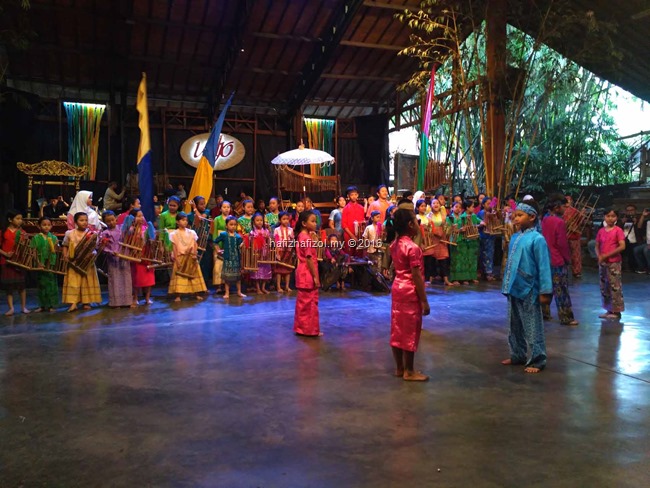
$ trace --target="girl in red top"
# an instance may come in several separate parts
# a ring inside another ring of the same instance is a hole
[[[17,243],[21,237],[21,232],[20,228],[23,222],[22,214],[16,211],[8,211],[2,226],[2,231],[0,235],[1,244],[0,255],[0,287],[7,292],[8,311],[4,315],[9,316],[14,315],[13,292],[16,291],[20,294],[22,312],[26,314],[30,312],[26,306],[26,296],[25,271],[6,262],[6,258],[13,257]]]
[[[598,232],[596,239],[596,253],[598,257],[601,295],[603,300],[603,307],[607,311],[598,318],[613,319],[620,319],[624,306],[622,290],[622,258],[621,254],[625,248],[625,237],[622,229],[615,224],[618,217],[615,209],[608,209],[605,214],[605,224]]]

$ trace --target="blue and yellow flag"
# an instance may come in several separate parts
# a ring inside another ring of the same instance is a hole
[[[153,184],[153,171],[151,157],[151,149],[149,127],[146,82],[146,74],[143,72],[141,82],[138,89],[136,106],[139,114],[139,118],[140,140],[137,159],[139,194],[142,211],[147,221],[153,222],[154,218],[154,210],[153,199],[154,195]]]
[[[208,200],[212,192],[214,166],[216,161],[217,148],[226,114],[234,95],[234,91],[228,99],[212,129],[210,136],[206,144],[195,173],[191,188],[188,195],[188,202],[196,196],[201,196]],[[185,209],[189,210],[189,204]]]

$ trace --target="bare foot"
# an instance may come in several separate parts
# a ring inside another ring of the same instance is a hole
[[[524,369],[524,372],[532,374],[535,374],[541,372],[542,370],[541,368],[533,367],[534,366],[529,366]]]
[[[146,305],[152,305],[154,303],[153,300],[149,299],[146,301]]]
[[[291,288],[288,287],[284,290],[288,293],[289,293],[293,291]]]
[[[268,290],[264,289],[262,289],[262,293],[265,294],[269,294],[270,292]]]
[[[420,381],[420,382],[429,380],[429,376],[425,375],[420,372],[414,372],[416,371],[411,372],[405,371],[403,376],[403,380],[408,381]]]
[[[394,373],[395,378],[396,377],[400,377],[400,378],[404,376],[404,370],[402,369],[396,369]]]
[[[469,282],[468,281],[464,281],[463,280],[462,285],[469,285]]]
[[[6,316],[10,316],[14,315],[14,309],[13,308],[9,309],[7,312],[6,311],[4,315]]]
[[[181,302],[181,298],[180,297],[176,297],[174,300],[174,302]]]
[[[280,288],[276,291],[279,293],[284,293],[285,291],[281,288]]]
[[[92,307],[88,304],[84,304],[83,307],[84,310],[91,310]]]
[[[477,280],[471,280],[471,283],[474,284],[479,284],[479,281]]]
[[[240,292],[238,292],[237,295],[242,298],[246,298],[244,297],[248,296]]]
[[[51,313],[56,311],[54,307],[53,309],[52,307],[48,309],[48,313],[49,312]]]
[[[71,305],[67,311],[68,312],[72,312],[77,310],[77,308],[76,304],[72,305]]]
[[[34,313],[40,313],[44,311],[44,309],[40,307],[36,308],[38,309],[33,310]]]
[[[521,361],[514,361],[510,358],[503,360],[501,362],[502,365],[521,365],[525,363]]]
[[[130,308],[135,308],[139,305],[136,303],[132,303],[130,306]]]
[[[230,295],[228,294],[224,294],[223,298],[226,300],[228,300],[230,297]]]
[[[195,295],[197,296],[195,297],[197,301],[202,301],[205,299],[201,296],[199,295]]]

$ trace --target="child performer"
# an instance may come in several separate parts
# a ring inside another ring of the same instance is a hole
[[[345,280],[349,272],[353,271],[349,265],[350,261],[350,256],[343,249],[336,234],[330,234],[328,238],[328,245],[325,251],[325,258],[323,264],[323,289],[328,290],[335,281],[337,284],[337,290],[345,291]]]
[[[431,202],[431,207],[430,222],[434,239],[433,256],[435,260],[435,264],[436,270],[434,274],[442,278],[445,286],[456,286],[449,279],[450,266],[448,245],[440,241],[445,237],[444,226],[446,219],[446,215],[443,211],[443,207],[438,199],[434,198]],[[434,281],[432,275],[431,283]]]
[[[564,200],[557,199],[550,202],[549,207],[551,213],[542,219],[542,232],[550,251],[551,259],[551,270],[553,286],[553,292],[558,312],[558,316],[562,325],[576,326],[580,324],[574,318],[568,287],[568,266],[571,261],[570,251],[567,236],[566,226],[562,217],[565,206]],[[551,318],[550,305],[543,305],[542,309],[544,318]]]
[[[538,218],[538,207],[534,199],[518,204],[514,216],[514,222],[521,230],[512,236],[502,286],[502,293],[508,297],[509,337],[510,358],[500,362],[505,365],[525,365],[525,373],[537,373],[544,369],[547,359],[541,306],[550,304],[553,289],[548,246],[544,238],[536,230],[536,222]],[[527,361],[527,347],[531,349],[531,358]]]
[[[8,211],[2,226],[2,231],[0,235],[1,244],[0,253],[0,286],[7,294],[8,311],[4,315],[9,316],[14,315],[13,294],[14,291],[18,292],[20,296],[22,312],[26,314],[30,313],[26,305],[26,294],[25,273],[22,269],[7,263],[5,258],[9,258],[13,257],[16,246],[21,237],[21,228],[24,219],[19,211]]]
[[[295,205],[294,209],[293,210],[290,225],[293,228],[295,228],[298,222],[299,217],[302,212],[305,211],[305,207],[303,202],[300,199]]]
[[[452,211],[451,215],[447,217],[448,224],[457,226],[461,231],[458,237],[456,246],[452,246],[451,253],[451,268],[450,279],[455,285],[462,284],[467,285],[470,281],[475,284],[477,283],[478,252],[477,243],[471,241],[464,237],[462,230],[469,224],[477,224],[481,222],[475,215],[468,213],[464,213],[467,209],[467,203],[457,202],[452,207]]]
[[[219,294],[224,284],[222,277],[223,265],[223,246],[219,244],[216,244],[216,240],[221,233],[226,231],[226,220],[230,215],[231,209],[231,205],[229,201],[222,201],[220,208],[221,214],[217,216],[213,219],[211,232],[213,244],[213,270],[212,274],[213,278],[213,284],[217,286],[215,294]]]
[[[343,230],[342,225],[342,214],[343,210],[347,204],[346,198],[344,196],[340,196],[336,198],[335,202],[337,206],[329,215],[329,228],[336,230],[340,237],[342,237]]]
[[[421,198],[417,200],[416,199],[414,209],[415,209],[416,217],[420,227],[420,232],[413,241],[420,245],[423,251],[423,260],[424,266],[422,270],[423,274],[423,278],[425,283],[429,277],[433,281],[435,266],[435,260],[433,256],[434,252],[434,248],[430,248],[425,250],[422,246],[424,233],[432,228],[430,218],[427,212],[427,205],[425,200]],[[416,192],[416,196],[420,196],[424,193],[420,191]]]
[[[265,216],[265,222],[267,227],[272,234],[274,230],[279,223],[279,201],[277,197],[272,197],[269,199],[268,212]]]
[[[376,210],[371,212],[371,223],[365,229],[363,234],[364,246],[367,244],[367,257],[377,269],[381,269],[381,265],[383,258],[383,248],[381,245],[381,237],[383,232],[381,218],[381,213]]]
[[[346,191],[349,201],[342,211],[341,225],[343,232],[342,240],[343,239],[344,248],[350,255],[357,255],[357,247],[349,245],[350,241],[356,242],[356,237],[355,230],[358,224],[365,221],[365,214],[364,207],[358,203],[358,198],[359,194],[356,186],[349,186]]]
[[[280,212],[279,217],[279,226],[274,229],[274,238],[276,249],[276,254],[278,261],[287,262],[293,254],[294,244],[294,230],[290,226],[290,215],[286,212]],[[289,266],[275,265],[274,270],[276,281],[276,288],[278,293],[288,292],[292,291],[290,288],[290,281],[292,270]],[[284,291],[282,285],[282,281],[284,281]]]
[[[270,233],[264,226],[264,218],[262,214],[258,212],[253,215],[252,222],[252,228],[249,235],[250,245],[255,249],[258,254],[258,259],[262,261],[268,259],[270,250],[269,246],[270,240]],[[272,277],[271,264],[258,263],[258,270],[251,273],[250,277],[255,283],[257,294],[270,294],[266,287],[267,283]]]
[[[299,216],[295,231],[297,235],[297,251],[298,264],[295,279],[298,292],[296,300],[293,331],[299,336],[315,337],[322,336],[319,325],[318,295],[320,284],[317,261],[316,236],[317,222],[316,215],[310,211],[304,211]]]
[[[169,286],[168,293],[176,295],[174,302],[181,302],[180,294],[194,294],[196,299],[200,301],[204,298],[199,294],[207,291],[207,289],[200,268],[197,264],[194,268],[196,275],[193,279],[177,275],[182,263],[187,259],[192,259],[196,261],[197,255],[197,243],[198,237],[195,231],[188,229],[188,219],[186,213],[180,212],[176,216],[176,221],[177,229],[170,233],[170,237],[173,247],[173,255],[174,263],[172,276]]]
[[[180,199],[175,196],[171,196],[168,200],[168,210],[161,213],[159,217],[158,228],[160,230],[165,229],[172,230],[177,228],[177,223],[176,219],[180,205]]]
[[[243,244],[243,238],[236,230],[238,225],[237,218],[229,215],[226,219],[226,230],[221,232],[215,240],[214,243],[220,245],[223,258],[222,277],[225,287],[224,299],[229,299],[230,295],[230,286],[235,283],[238,297],[245,297],[241,290],[241,248]]]
[[[603,301],[603,308],[607,311],[598,318],[615,319],[620,319],[621,313],[624,309],[624,303],[622,291],[622,258],[621,254],[625,248],[625,237],[622,229],[616,225],[618,215],[614,209],[608,209],[605,213],[605,224],[598,232],[596,238],[596,253],[598,257],[601,294]]]
[[[395,277],[392,288],[391,297],[391,326],[390,343],[396,365],[395,376],[400,377],[407,381],[428,381],[428,376],[414,370],[414,356],[418,346],[422,327],[422,316],[431,313],[425,290],[422,266],[422,250],[411,240],[421,231],[414,212],[405,208],[400,208],[395,213],[393,220],[393,228],[397,235],[396,239],[391,243],[390,252],[395,270]]]
[[[133,300],[132,305],[135,306],[139,305],[138,300],[138,291],[141,290],[145,297],[145,305],[149,305],[153,304],[151,297],[151,290],[155,283],[155,270],[147,268],[148,262],[135,262],[131,263],[131,270],[133,294]],[[144,244],[147,240],[152,240],[156,239],[155,230],[152,223],[146,221],[141,209],[133,209],[130,214],[125,220],[123,224],[123,229],[126,229],[131,234],[139,235]]]
[[[489,281],[495,281],[495,278],[493,274],[495,243],[496,239],[494,235],[486,233],[484,227],[480,227],[480,266],[486,280]],[[482,208],[478,213],[477,216],[480,220],[485,221],[487,220],[487,215],[495,212],[495,208],[498,203],[496,199],[492,199],[486,196],[482,198],[479,202]]]
[[[248,234],[252,231],[252,216],[254,215],[255,211],[253,200],[247,199],[242,202],[243,206],[244,214],[237,221],[241,228],[244,234]]]
[[[83,304],[83,309],[88,310],[91,308],[90,303],[101,303],[101,291],[95,265],[93,264],[87,271],[86,277],[79,273],[72,266],[68,266],[68,269],[64,278],[62,302],[71,304],[68,310],[70,312],[77,310],[79,301]],[[77,228],[66,231],[62,244],[63,247],[64,259],[74,260],[77,249],[82,241],[90,236],[88,217],[85,212],[77,212],[73,218]]]
[[[46,217],[41,217],[38,222],[41,232],[32,237],[29,245],[35,249],[36,265],[42,269],[56,262],[56,254],[55,250],[58,245],[58,240],[50,231],[52,227],[52,223],[50,219]],[[48,311],[52,312],[59,303],[57,278],[55,274],[43,271],[37,272],[37,279],[39,306],[34,312]]]
[[[582,262],[581,239],[581,232],[573,232],[568,235],[569,243],[571,251],[571,261],[572,273],[574,278],[581,278],[582,272]],[[565,212],[563,216],[566,223],[573,219],[579,218],[579,212],[573,205],[573,198],[569,195],[565,196],[567,202],[565,206]]]
[[[109,307],[123,307],[130,306],[134,307],[131,270],[130,264],[125,260],[118,258],[116,254],[120,251],[121,230],[117,225],[117,219],[113,211],[108,210],[104,212],[102,218],[107,227],[101,234],[102,238],[107,242],[103,252],[106,254],[106,260],[108,277]]]
[[[207,208],[207,202],[205,198],[201,196],[196,196],[190,201],[190,205],[193,211],[188,215],[188,220],[189,228],[192,228],[198,234],[201,225],[206,225],[209,233],[209,228],[211,224],[210,219],[210,212]],[[207,252],[203,252],[199,263],[204,280],[208,280],[210,282],[213,269],[213,263],[212,254]]]

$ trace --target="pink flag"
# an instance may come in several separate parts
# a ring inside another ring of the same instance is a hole
[[[435,91],[435,78],[437,67],[437,63],[434,63],[431,72],[430,84],[428,89],[425,107],[424,108],[424,113],[422,117],[422,130],[428,137],[430,129],[432,107],[433,101],[435,97],[434,93]]]

